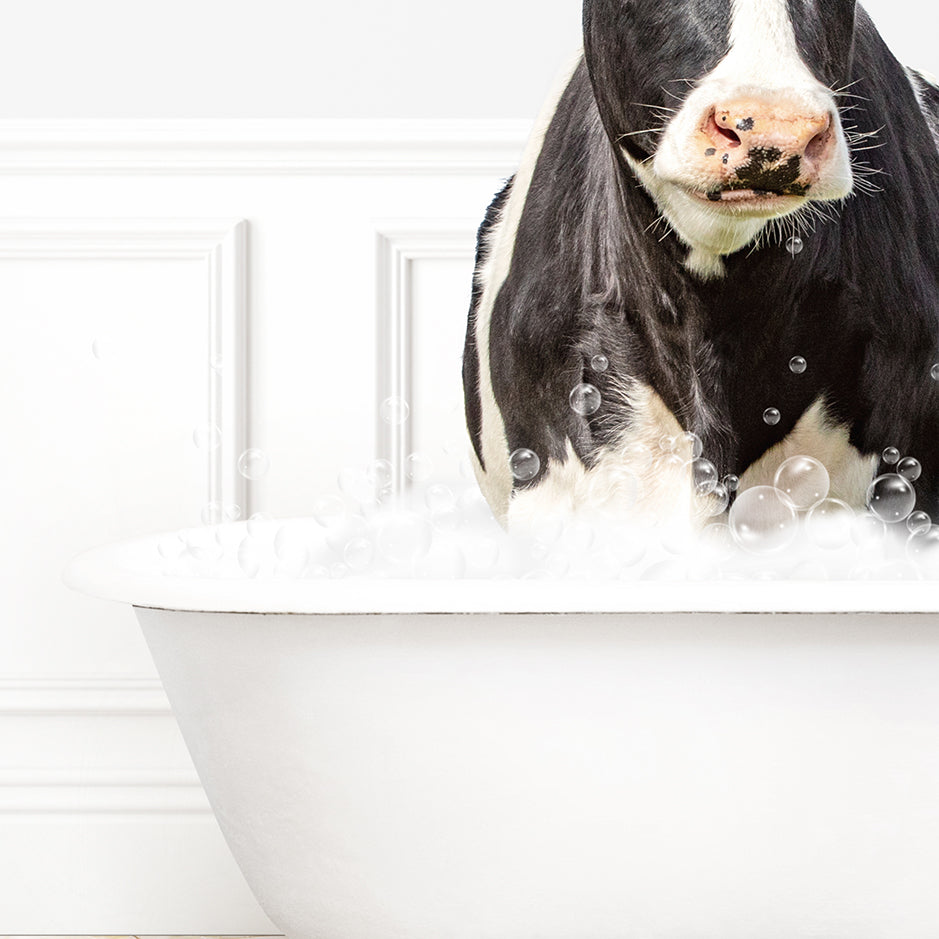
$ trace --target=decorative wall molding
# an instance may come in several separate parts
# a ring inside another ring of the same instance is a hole
[[[0,816],[10,814],[67,814],[146,815],[211,814],[211,808],[195,772],[158,770],[139,771],[120,769],[84,771],[71,768],[0,770]]]
[[[505,175],[513,173],[533,122],[526,120],[351,119],[339,120],[250,120],[191,119],[170,121],[152,120],[0,120],[0,174],[260,174]]]
[[[390,462],[392,469],[392,493],[401,494],[407,486],[406,459],[413,451],[413,419],[391,422],[382,417],[382,403],[389,399],[412,402],[412,292],[413,266],[417,261],[441,259],[473,259],[477,222],[469,220],[422,220],[389,222],[379,224],[376,239],[376,350],[376,457]]]
[[[0,717],[45,716],[65,717],[78,715],[99,716],[171,716],[171,709],[159,679],[155,678],[0,678]]]
[[[208,291],[209,358],[206,369],[209,392],[208,424],[217,426],[221,433],[219,447],[208,451],[206,503],[240,506],[245,517],[252,512],[248,482],[237,470],[238,457],[247,447],[247,355],[246,351],[247,305],[247,221],[238,219],[67,219],[33,218],[0,221],[0,260],[9,259],[44,261],[66,259],[95,260],[200,260],[205,263]],[[212,361],[224,363],[222,368],[211,368]]]

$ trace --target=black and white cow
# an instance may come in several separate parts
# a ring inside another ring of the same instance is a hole
[[[851,0],[584,0],[584,50],[539,118],[517,173],[494,200],[481,227],[464,360],[466,414],[482,489],[498,518],[510,523],[559,508],[611,510],[634,501],[635,475],[642,480],[639,510],[652,514],[686,513],[691,431],[720,476],[735,474],[743,487],[771,483],[780,461],[798,453],[818,458],[830,471],[831,495],[860,507],[885,447],[920,460],[916,506],[939,520],[939,379],[939,262],[939,89],[896,62],[863,9]],[[572,408],[569,395],[581,383],[599,389],[599,407]],[[509,455],[522,448],[538,454],[528,471],[513,477]],[[659,440],[679,439],[679,452],[662,459]],[[804,371],[789,368],[793,357],[805,358]]]

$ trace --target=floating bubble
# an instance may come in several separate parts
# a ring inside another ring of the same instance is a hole
[[[595,413],[601,405],[601,395],[596,387],[587,383],[582,383],[575,386],[570,393],[569,399],[571,408],[578,414],[582,416],[588,416]]]
[[[414,572],[416,576],[427,579],[444,580],[462,579],[465,575],[467,564],[464,556],[460,548],[452,544],[435,545],[428,554],[416,560]]]
[[[365,472],[365,478],[374,491],[381,491],[391,487],[393,479],[393,469],[391,464],[387,459],[380,458],[372,461],[367,468]]]
[[[391,425],[402,425],[409,417],[410,407],[407,401],[398,396],[390,396],[381,403],[380,410],[380,415],[383,421]]]
[[[757,553],[777,551],[791,544],[798,532],[798,521],[795,511],[778,490],[769,486],[756,486],[739,493],[729,513],[729,525],[738,544],[746,550]]]
[[[722,478],[721,482],[729,492],[733,492],[737,491],[739,484],[739,477],[733,474],[727,474]]]
[[[540,470],[540,459],[536,453],[526,448],[518,448],[510,454],[510,466],[513,477],[520,482],[526,482],[534,478]]]
[[[343,549],[343,560],[350,570],[360,573],[366,571],[372,563],[375,551],[373,542],[369,538],[358,536],[349,540]]]
[[[939,381],[939,362],[931,366],[930,373],[931,378],[935,381]]]
[[[605,355],[599,354],[591,357],[590,364],[592,369],[597,372],[603,372],[607,370],[609,365],[609,360]]]
[[[902,521],[908,517],[915,507],[916,495],[910,481],[898,474],[892,473],[879,476],[871,484],[867,492],[867,505],[872,514],[882,522],[893,523]]]
[[[204,525],[216,525],[228,522],[237,521],[241,516],[241,507],[235,504],[223,504],[216,501],[213,501],[206,504],[203,508],[201,514],[201,519]]]
[[[696,494],[700,496],[706,496],[714,490],[718,483],[718,472],[715,466],[709,461],[705,459],[694,459],[691,464],[692,474],[692,483]]]
[[[264,532],[267,527],[265,523],[271,521],[273,517],[270,513],[262,512],[255,512],[249,518],[246,526],[249,534],[256,537]]]
[[[909,560],[915,563],[921,572],[929,577],[939,577],[939,525],[931,525],[930,527],[910,534],[906,544],[906,555]]]
[[[774,486],[782,493],[784,498],[798,511],[808,511],[828,496],[830,482],[829,475],[823,464],[811,457],[798,455],[786,459],[778,468],[774,478]]]
[[[705,503],[706,514],[711,517],[717,516],[721,514],[727,509],[730,499],[730,494],[726,487],[719,482],[707,495],[707,499]]]
[[[100,361],[106,356],[106,344],[99,338],[95,338],[91,344],[91,351],[94,358]]]
[[[688,431],[681,434],[676,442],[679,449],[684,445],[689,447],[691,452],[690,458],[695,460],[700,457],[703,451],[703,444],[699,436],[692,432]]]
[[[456,498],[450,487],[444,484],[437,483],[428,487],[424,495],[425,504],[430,511],[435,512],[446,511],[454,509],[456,505]]]
[[[237,551],[237,560],[240,570],[248,577],[256,577],[260,571],[263,561],[264,556],[262,551],[256,542],[252,537],[246,537],[240,544]]]
[[[863,513],[855,516],[851,531],[851,540],[862,549],[881,548],[884,542],[885,528],[883,521],[869,513]]]
[[[270,460],[262,450],[255,448],[249,448],[240,455],[237,462],[238,471],[245,479],[254,480],[262,478],[268,472],[270,465]]]
[[[793,257],[802,251],[804,246],[802,239],[797,236],[791,236],[786,243],[786,249]]]
[[[933,525],[930,517],[925,511],[915,511],[910,514],[906,520],[906,526],[911,533],[915,533],[928,530]]]
[[[763,417],[764,422],[769,425],[776,425],[780,420],[781,416],[779,410],[771,407],[764,410]]]
[[[896,472],[911,482],[915,481],[920,477],[922,470],[920,462],[916,459],[912,457],[905,457],[897,463]]]
[[[669,435],[663,435],[658,442],[659,449],[665,453],[670,453],[675,452],[677,445],[677,440],[675,436]]]
[[[378,530],[377,543],[379,549],[385,558],[393,562],[410,562],[427,553],[431,545],[433,536],[431,526],[427,519],[415,513],[401,512],[389,516],[382,521]]]
[[[196,446],[200,449],[211,451],[217,449],[221,443],[221,430],[214,424],[209,422],[196,428],[193,432],[193,440]]]
[[[789,368],[792,373],[796,374],[800,374],[804,373],[807,367],[807,363],[805,358],[801,356],[793,356],[789,361]]]
[[[423,482],[430,478],[433,473],[433,461],[428,457],[419,453],[411,453],[406,460],[406,472],[407,478],[415,482]]]
[[[894,447],[887,447],[882,454],[882,458],[883,462],[889,465],[894,465],[900,460],[900,451]]]
[[[806,519],[806,528],[809,539],[817,546],[832,550],[844,547],[851,540],[855,517],[854,510],[846,503],[836,498],[825,498],[812,507]]]
[[[345,519],[347,513],[343,501],[335,495],[319,496],[313,503],[312,512],[314,518],[322,527],[329,528],[337,526]]]

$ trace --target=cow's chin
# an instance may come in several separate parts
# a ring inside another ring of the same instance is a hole
[[[680,240],[690,249],[685,264],[687,270],[704,279],[720,277],[725,273],[723,258],[752,244],[772,219],[781,218],[796,212],[810,200],[804,196],[749,190],[723,191],[720,201],[708,196],[707,192],[685,181],[660,177],[649,162],[640,163],[628,157],[635,174],[656,204],[662,216]]]

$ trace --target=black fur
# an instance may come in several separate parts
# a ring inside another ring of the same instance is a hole
[[[660,5],[610,0],[587,0],[585,11],[586,64],[581,64],[558,105],[540,155],[516,236],[511,269],[494,305],[489,336],[492,383],[511,450],[526,446],[540,455],[542,470],[527,486],[538,484],[549,459],[564,461],[567,440],[588,467],[628,424],[630,413],[617,393],[618,379],[635,378],[655,389],[686,429],[697,432],[720,474],[741,473],[768,448],[783,439],[814,400],[823,394],[833,419],[850,427],[850,442],[864,454],[877,454],[890,445],[920,460],[924,471],[916,483],[917,507],[939,518],[939,383],[930,378],[930,366],[939,361],[939,151],[908,79],[862,10],[843,0],[816,0],[811,6],[824,12],[824,29],[809,22],[807,0],[789,0],[801,51],[812,50],[817,77],[837,88],[852,82],[852,122],[861,132],[878,130],[881,147],[862,153],[881,191],[857,193],[840,205],[837,221],[820,224],[795,258],[780,243],[727,256],[725,277],[703,282],[684,269],[687,250],[675,237],[651,230],[659,209],[635,179],[614,141],[647,125],[649,114],[628,102],[665,103],[661,88],[686,88],[677,79],[694,79],[711,69],[726,51],[727,0]],[[596,414],[581,418],[569,406],[569,392],[581,380],[599,387],[604,402]],[[478,447],[478,381],[465,366],[469,426]],[[640,159],[654,152],[657,134],[630,136],[623,141]],[[606,372],[592,373],[589,359],[600,352],[610,360]],[[809,362],[803,374],[792,374],[787,363],[797,354]],[[772,406],[782,414],[777,425],[765,424],[762,412]],[[477,359],[471,322],[465,360]],[[939,93],[924,93],[939,112]],[[656,50],[652,63],[637,50]]]

